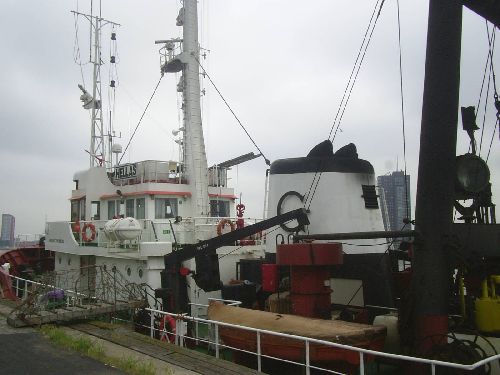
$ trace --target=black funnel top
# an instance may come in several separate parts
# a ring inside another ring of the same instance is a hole
[[[373,166],[367,161],[358,158],[356,146],[352,143],[342,147],[334,153],[332,144],[330,140],[325,140],[312,148],[306,157],[285,159],[276,160],[272,163],[270,173],[273,174],[290,174],[299,173],[322,172],[359,173],[363,173],[374,174]]]

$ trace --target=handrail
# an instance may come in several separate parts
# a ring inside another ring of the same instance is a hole
[[[346,345],[318,339],[260,329],[217,321],[173,313],[147,308],[151,315],[156,314],[173,316],[175,319],[215,325],[217,334],[219,326],[234,328],[257,333],[257,337],[263,334],[292,339],[304,342],[307,348],[312,343],[357,352],[360,356],[360,363],[363,363],[364,355],[369,355],[383,357],[397,360],[414,362],[424,364],[431,365],[432,374],[435,374],[435,366],[440,366],[470,371],[482,366],[490,362],[500,359],[500,354],[495,355],[481,360],[472,364],[462,364],[444,361],[383,352]],[[281,360],[281,359],[264,355],[260,353],[260,339],[258,342],[257,353],[252,353],[261,356]],[[308,350],[306,350],[307,354],[306,363],[306,368],[311,368]],[[364,366],[360,366],[360,375],[364,374]],[[217,340],[215,341],[217,353],[219,344]],[[152,324],[151,333],[156,328]],[[179,335],[177,330],[176,335]],[[286,360],[282,361],[291,362]]]

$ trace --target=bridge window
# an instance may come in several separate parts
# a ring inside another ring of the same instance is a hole
[[[112,219],[115,218],[116,214],[116,201],[112,200],[107,202],[108,212],[108,219]]]
[[[77,200],[72,200],[71,203],[71,221],[74,222],[78,221],[79,219],[79,201]]]
[[[86,202],[85,198],[81,198],[83,199],[76,199],[71,201],[71,221],[75,222],[76,221],[81,220],[85,220],[85,202]]]
[[[145,198],[139,198],[137,199],[136,200],[136,219],[145,219]]]
[[[155,218],[160,219],[173,218],[177,216],[177,199],[173,198],[155,198]]]
[[[98,201],[92,201],[91,204],[91,220],[100,220],[100,202]]]
[[[229,203],[228,201],[216,200],[210,200],[210,216],[215,217],[229,217],[230,213],[229,207]]]
[[[126,202],[126,217],[134,217],[134,199],[127,199]]]

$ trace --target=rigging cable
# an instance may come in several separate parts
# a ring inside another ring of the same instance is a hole
[[[80,68],[80,72],[82,80],[83,87],[85,88],[86,84],[85,85],[85,80],[83,72],[83,68],[81,60],[81,56],[79,44],[79,38],[78,34],[79,30],[78,23],[78,15],[79,9],[78,0],[76,2],[76,12],[78,13],[74,13],[75,38],[73,51],[74,57],[73,55],[74,61]]]
[[[222,94],[213,81],[210,76],[206,71],[196,56],[192,55],[193,57],[197,62],[203,71],[203,74],[207,77],[214,88],[217,92],[240,126],[244,131],[253,144],[259,152],[264,159],[266,164],[269,166],[271,164],[269,159],[267,159],[262,151],[253,139],[233,110]]]
[[[372,38],[375,28],[383,7],[385,0],[377,0],[372,13],[361,44],[352,69],[339,106],[329,133],[328,138],[329,140],[331,137],[333,132],[332,144],[334,142],[344,114],[351,96],[352,92],[365,57],[367,50]],[[320,181],[322,173],[320,172],[316,172],[307,193],[304,196],[304,206],[308,200],[307,208],[309,209]]]
[[[90,13],[91,17],[90,18],[90,23],[91,25],[89,31],[89,62],[92,62],[92,37],[93,19],[93,0],[91,0]],[[97,28],[97,25],[96,26]]]
[[[407,173],[406,147],[405,117],[404,108],[404,99],[403,80],[402,59],[401,36],[400,8],[399,0],[396,1],[397,7],[398,31],[399,60],[400,86],[401,108],[402,128],[403,146],[404,168],[405,198],[406,214],[406,218],[410,220],[410,207],[408,186]]]
[[[332,139],[332,143],[334,141],[347,106],[359,73],[363,63],[377,23],[383,7],[385,0],[377,0],[371,17],[360,48],[350,75],[349,80],[344,92],[341,103],[336,115],[329,134],[329,138],[330,138],[334,128],[336,128]],[[338,121],[336,127],[335,126],[338,117]]]
[[[143,118],[155,94],[164,75],[163,73],[162,73],[159,80],[155,87],[151,96],[136,126],[132,135],[131,136],[129,141],[118,163],[118,165],[120,164],[127,150],[130,145],[132,140],[135,135],[137,130],[140,125]]]
[[[493,63],[493,52],[495,41],[495,28],[493,27],[491,37],[489,29],[488,23],[485,19],[486,30],[488,42],[488,56],[484,71],[482,87],[481,88],[481,95],[485,79],[486,74],[489,69],[487,88],[485,96],[485,100],[483,118],[481,133],[479,152],[479,155],[481,155],[485,127],[488,102],[490,89],[490,85],[493,77],[493,88],[496,95],[496,88],[494,76]]]
[[[492,135],[487,155],[486,162],[488,162],[494,137],[498,128],[500,127],[500,103],[496,83],[496,77],[493,62],[493,57],[495,45],[495,34],[496,30],[494,26],[493,28],[491,38],[490,37],[488,28],[487,27],[488,35],[489,50],[490,64],[490,73],[493,83],[494,96],[496,111],[497,111],[496,116],[496,121]]]
[[[491,54],[490,48],[488,48],[487,60],[486,61],[484,68],[483,76],[478,100],[476,107],[475,119],[477,119],[478,112],[482,101],[483,95],[484,85],[485,83],[488,70],[490,59],[492,55]],[[488,42],[489,43],[490,43],[490,39],[488,25],[487,20],[485,23],[486,27]],[[483,129],[481,133],[481,137],[483,136],[484,128],[483,126]],[[489,88],[486,92],[486,97],[487,97],[489,90]],[[469,151],[470,151],[472,144],[469,147]],[[471,143],[475,141],[471,140]],[[481,144],[482,146],[482,142],[481,140]]]

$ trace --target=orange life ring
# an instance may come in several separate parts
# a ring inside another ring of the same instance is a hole
[[[232,231],[236,230],[235,229],[234,223],[229,219],[223,219],[218,223],[217,228],[217,234],[220,236],[222,233],[223,228],[227,225],[225,224],[229,224],[231,232]]]
[[[164,315],[162,319],[161,318],[159,328],[160,336],[160,340],[163,341],[167,341],[171,343],[174,343],[176,334],[176,324],[175,320],[172,316],[168,315]]]
[[[82,240],[86,242],[90,242],[96,239],[96,231],[95,226],[91,223],[85,223],[82,230]],[[87,234],[87,229],[91,230],[90,231],[90,238]]]

